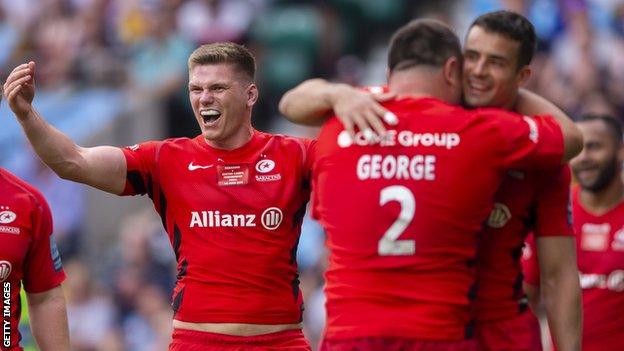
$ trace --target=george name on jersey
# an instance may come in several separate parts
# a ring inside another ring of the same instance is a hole
[[[426,180],[431,181],[435,180],[435,169],[436,157],[433,155],[397,155],[365,154],[358,159],[356,169],[357,178],[361,180],[376,179],[397,179]]]
[[[206,227],[256,227],[255,218],[256,220],[256,214],[234,214],[222,213],[219,211],[192,211],[191,214],[190,228],[197,227],[201,228]]]

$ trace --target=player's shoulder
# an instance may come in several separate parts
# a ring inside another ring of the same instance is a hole
[[[49,207],[45,198],[41,192],[29,183],[6,170],[0,167],[0,177],[2,178],[4,185],[8,188],[2,191],[6,191],[9,195],[18,200],[21,204],[25,206],[27,205],[33,208],[38,208],[43,211],[49,211]]]
[[[271,133],[257,131],[257,137],[262,140],[267,144],[271,144],[283,148],[298,150],[300,149],[305,151],[314,142],[313,139],[288,135],[287,134]]]

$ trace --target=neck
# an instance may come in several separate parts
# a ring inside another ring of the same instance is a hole
[[[421,66],[416,66],[411,68],[399,71],[391,72],[388,84],[389,90],[397,95],[397,97],[433,97],[451,103],[455,103],[449,93],[449,87],[445,86],[442,75],[442,70],[437,68],[433,68]]]
[[[620,174],[618,173],[607,187],[595,192],[584,189],[581,188],[579,195],[579,200],[584,207],[589,211],[593,213],[597,213],[601,214],[613,208],[621,202],[622,202],[624,195],[624,184],[620,178]]]
[[[253,127],[249,124],[243,124],[240,128],[234,135],[228,137],[223,140],[213,140],[205,138],[207,144],[212,147],[216,149],[227,150],[225,151],[237,149],[245,145],[252,139],[253,135]]]

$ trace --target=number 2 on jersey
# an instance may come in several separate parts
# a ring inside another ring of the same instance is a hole
[[[398,185],[384,187],[380,193],[380,206],[383,206],[390,201],[398,201],[401,207],[399,215],[394,222],[386,231],[378,243],[378,254],[381,256],[388,256],[411,255],[415,254],[415,240],[397,240],[400,236],[410,224],[415,214],[415,199],[412,193],[407,187]]]

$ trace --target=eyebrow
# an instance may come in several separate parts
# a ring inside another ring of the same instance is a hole
[[[481,52],[475,49],[465,48],[464,51],[465,54],[475,54],[482,55],[486,56],[491,59],[500,60],[507,62],[511,61],[510,60],[510,59],[504,56],[499,55],[495,54],[490,54]]]

